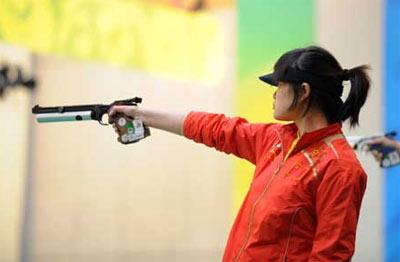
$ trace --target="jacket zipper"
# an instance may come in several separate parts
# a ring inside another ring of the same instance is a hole
[[[291,147],[291,149],[283,159],[283,160],[279,165],[277,169],[274,172],[263,191],[257,199],[253,205],[250,215],[250,220],[247,228],[246,237],[244,242],[237,256],[236,257],[235,262],[239,261],[239,259],[243,252],[245,247],[247,244],[250,237],[251,229],[253,222],[255,209],[257,205],[261,200],[269,188],[273,180],[277,175],[281,169],[284,164],[287,160],[294,149],[295,149],[300,138],[295,141],[296,144]],[[277,133],[279,138],[281,142],[282,147],[282,151],[284,149],[283,145],[283,141],[278,131]]]
[[[289,232],[288,239],[287,241],[285,250],[284,255],[282,259],[283,262],[285,262],[287,257],[289,246],[293,229],[293,226],[296,216],[298,213],[302,208],[300,207],[296,209],[292,216],[291,223],[289,228]]]

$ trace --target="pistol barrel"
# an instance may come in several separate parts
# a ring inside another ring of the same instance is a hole
[[[58,122],[73,121],[94,120],[92,117],[93,116],[93,112],[89,111],[78,111],[76,112],[53,113],[47,113],[37,114],[37,122],[41,123]]]

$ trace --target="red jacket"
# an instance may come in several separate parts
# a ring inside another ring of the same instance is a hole
[[[184,120],[184,135],[188,138],[216,149],[246,159],[256,165],[255,171],[250,188],[235,220],[226,245],[223,261],[349,261],[354,252],[356,229],[362,199],[366,186],[366,175],[351,148],[345,140],[341,131],[341,124],[335,124],[316,131],[304,134],[292,148],[292,143],[297,137],[297,127],[293,124],[286,125],[276,124],[250,124],[243,118],[229,118],[219,114],[192,112]]]

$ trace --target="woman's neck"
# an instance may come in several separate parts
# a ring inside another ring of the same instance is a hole
[[[304,133],[308,133],[328,126],[329,124],[325,116],[322,112],[318,111],[317,110],[313,111],[310,110],[306,115],[295,120],[294,121],[298,129],[299,134],[301,137]]]

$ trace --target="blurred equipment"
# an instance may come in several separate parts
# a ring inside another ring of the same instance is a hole
[[[192,12],[207,10],[214,9],[221,9],[228,8],[233,6],[235,1],[233,0],[150,0],[153,2],[168,5],[177,8]]]
[[[35,88],[36,82],[36,81],[32,76],[28,76],[24,75],[24,74],[21,67],[19,66],[4,65],[0,65],[0,98],[2,98],[5,93],[7,89],[22,86],[27,88],[31,90]]]
[[[388,168],[396,165],[400,165],[400,153],[396,149],[378,144],[370,144],[371,141],[377,138],[384,136],[390,139],[395,139],[397,132],[393,131],[382,135],[364,136],[355,136],[345,137],[352,146],[354,150],[361,152],[370,152],[375,151],[381,156],[380,161],[380,166],[384,168]]]
[[[107,105],[99,104],[67,106],[43,107],[37,105],[32,108],[32,113],[37,115],[37,120],[39,123],[58,122],[71,121],[94,120],[98,121],[102,125],[109,125],[103,122],[103,116],[107,114],[110,108],[115,105],[119,105],[136,106],[143,101],[138,96],[130,99],[114,101],[113,103]],[[144,125],[140,119],[132,119],[129,117],[122,114],[117,114],[116,116],[111,118],[109,122],[114,123],[118,131],[119,137],[119,141],[124,144],[128,144],[136,142],[150,135],[150,129]]]

